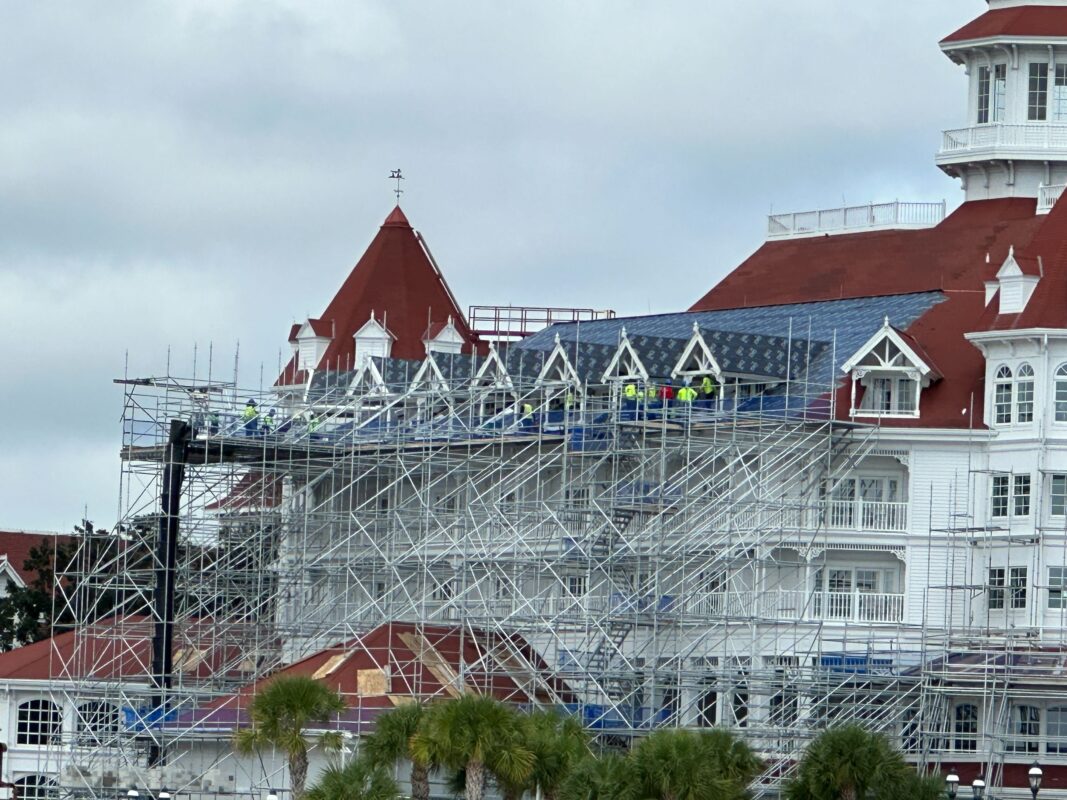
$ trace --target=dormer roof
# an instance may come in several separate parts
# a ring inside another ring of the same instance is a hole
[[[397,337],[386,327],[384,323],[377,320],[372,312],[371,316],[353,335],[354,338],[360,338],[364,337],[373,338],[382,338],[386,337],[395,341]]]
[[[916,369],[922,378],[932,380],[940,378],[941,374],[930,358],[912,337],[891,325],[886,317],[881,328],[870,337],[841,367],[842,372],[849,373],[861,365],[862,361],[873,354],[878,357],[879,345],[884,345],[887,339],[908,363],[904,365],[881,365],[888,368],[896,366],[907,366]]]
[[[964,42],[1000,37],[1021,37],[1054,38],[1067,37],[1067,6],[1035,5],[1037,4],[992,9],[945,37],[941,42],[942,47],[955,45]]]
[[[333,334],[333,324],[331,320],[309,318],[304,324],[299,326],[296,335],[296,339],[309,338],[332,338]]]

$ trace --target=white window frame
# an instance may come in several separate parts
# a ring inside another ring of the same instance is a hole
[[[1022,363],[1016,371],[1015,376],[1015,383],[1013,395],[1014,409],[1014,420],[1016,424],[1028,424],[1034,421],[1034,398],[1035,376],[1033,368],[1027,363]]]
[[[1014,421],[1015,376],[1011,368],[1006,365],[1000,365],[995,374],[992,389],[992,421],[995,426],[1010,426]]]
[[[1067,571],[1067,566],[1060,565],[1048,566],[1048,580],[1046,606],[1049,610],[1061,611],[1067,608]]]
[[[1055,377],[1053,389],[1054,413],[1054,422],[1059,423],[1067,423],[1067,363],[1059,365],[1055,373]]]

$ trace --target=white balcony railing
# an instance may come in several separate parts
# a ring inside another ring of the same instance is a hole
[[[1039,188],[1037,206],[1036,210],[1038,214],[1045,214],[1049,213],[1060,197],[1067,186],[1067,184],[1062,184],[1046,185],[1042,184]]]
[[[703,593],[677,599],[676,604],[684,607],[686,612],[693,615],[710,616],[750,617],[796,621],[832,621],[886,623],[900,622],[903,618],[904,595],[892,593],[834,592],[774,589],[762,592],[751,591]]]
[[[827,528],[849,530],[901,532],[907,530],[907,520],[908,502],[899,502],[867,501],[858,498],[857,500],[836,500],[826,501],[824,505],[824,523]]]
[[[846,206],[830,209],[770,215],[768,219],[768,238],[773,239],[822,234],[857,232],[861,230],[928,227],[938,224],[944,219],[946,210],[945,202],[894,202],[887,203]]]
[[[1062,149],[1067,151],[1067,125],[1051,123],[1017,124],[1007,124],[997,123],[944,131],[942,146],[939,156],[966,155],[972,151],[1002,148],[1020,151],[1033,150],[1037,151]]]

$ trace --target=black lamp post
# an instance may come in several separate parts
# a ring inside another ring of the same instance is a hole
[[[973,800],[982,800],[986,786],[985,781],[980,778],[975,778],[972,783],[972,788]]]
[[[1043,771],[1035,759],[1028,772],[1028,782],[1034,800],[1037,798],[1041,785],[1043,775]]]
[[[954,767],[950,767],[949,771],[945,777],[945,783],[947,796],[949,800],[956,800],[958,792],[960,780],[959,776]]]

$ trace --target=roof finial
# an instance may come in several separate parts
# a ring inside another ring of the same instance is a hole
[[[396,198],[397,205],[399,205],[400,195],[404,192],[400,187],[400,181],[405,179],[400,168],[391,170],[389,178],[396,181],[396,187],[394,191]]]
[[[888,315],[884,315],[884,327],[889,327],[890,325],[889,319]]]

